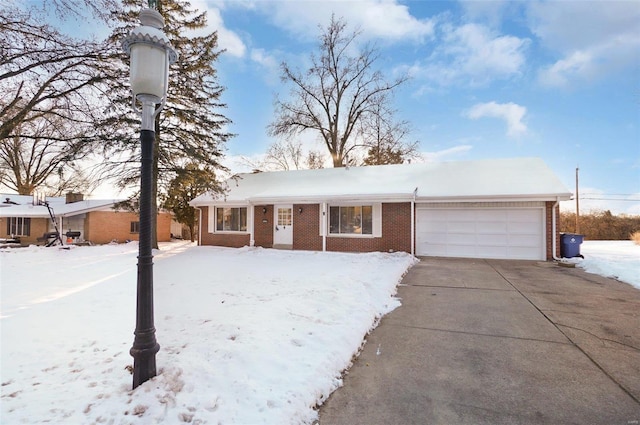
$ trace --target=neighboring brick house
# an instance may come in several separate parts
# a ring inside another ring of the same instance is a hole
[[[95,244],[103,244],[113,242],[121,243],[133,240],[138,240],[139,222],[138,214],[132,212],[113,209],[118,200],[84,200],[81,194],[69,194],[65,197],[52,197],[46,199],[54,213],[54,217],[64,244],[68,239],[65,234],[70,231],[80,235],[70,239],[71,243],[88,242]],[[0,239],[19,238],[21,245],[42,244],[46,242],[41,239],[45,233],[55,231],[47,206],[33,204],[33,197],[8,194],[0,194]],[[169,241],[171,237],[171,229],[172,215],[167,212],[160,212],[158,216],[157,232],[159,242]]]
[[[393,165],[254,173],[237,175],[227,181],[227,192],[223,195],[202,194],[190,203],[200,211],[199,244],[233,247],[251,246],[303,250],[358,252],[383,251],[403,251],[420,256],[431,256],[549,260],[559,255],[558,202],[570,199],[571,194],[546,165],[538,158],[510,159]]]

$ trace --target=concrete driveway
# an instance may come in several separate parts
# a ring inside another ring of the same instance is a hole
[[[343,387],[334,392],[320,409],[319,424],[581,424],[640,424],[640,291],[627,284],[545,262],[423,258],[405,277],[398,293],[403,305],[383,318],[379,326],[368,337],[362,352],[345,377]]]

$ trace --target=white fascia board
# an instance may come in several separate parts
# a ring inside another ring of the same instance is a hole
[[[334,195],[312,196],[305,196],[301,197],[297,196],[287,197],[251,197],[248,201],[252,204],[267,204],[288,203],[305,204],[329,202],[363,202],[368,201],[383,202],[405,202],[413,200],[413,193],[405,194],[375,194],[371,195],[363,194]]]
[[[225,204],[234,203],[238,204],[243,202],[245,203],[248,201],[242,200],[237,200],[229,201],[228,199],[220,198],[222,199],[205,198],[198,200],[197,198],[189,202],[189,205],[193,207],[203,207],[210,206],[214,204]]]
[[[57,203],[50,204],[55,216],[64,218],[95,211],[111,209],[113,205],[121,201],[115,200],[107,200],[103,201],[81,201],[78,203],[64,204],[66,203]],[[50,216],[47,207],[43,205],[19,205],[0,209],[0,217],[14,217],[37,218],[49,218]]]
[[[45,211],[40,211],[33,209],[13,209],[9,208],[0,210],[0,217],[13,217],[36,218],[48,218],[50,217],[47,209],[43,207]]]
[[[572,196],[569,194],[550,194],[546,195],[508,195],[498,196],[494,195],[490,196],[460,196],[438,197],[416,197],[416,202],[427,203],[450,202],[511,202],[515,201],[520,202],[543,201],[570,200]]]
[[[243,201],[226,201],[219,200],[215,201],[212,201],[204,203],[198,205],[198,207],[249,207],[253,205],[253,202]]]

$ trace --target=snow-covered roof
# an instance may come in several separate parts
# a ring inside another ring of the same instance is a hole
[[[0,194],[0,217],[14,217],[49,218],[49,212],[45,205],[33,205],[33,197],[29,196],[8,194]],[[56,217],[68,217],[93,211],[110,209],[119,200],[86,200],[70,203],[66,203],[66,197],[47,197],[46,200],[53,209]]]
[[[270,172],[241,174],[227,181],[228,190],[225,195],[204,194],[194,199],[190,205],[199,206],[216,203],[305,202],[328,200],[384,200],[389,201],[413,199],[415,190],[416,201],[479,200],[494,199],[565,200],[570,198],[571,193],[541,159],[535,158],[506,159],[408,164]]]

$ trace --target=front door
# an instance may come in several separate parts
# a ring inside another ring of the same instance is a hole
[[[274,212],[275,215],[274,220],[274,248],[288,249],[292,249],[293,245],[293,215],[292,213],[293,209],[292,205],[274,205]]]

